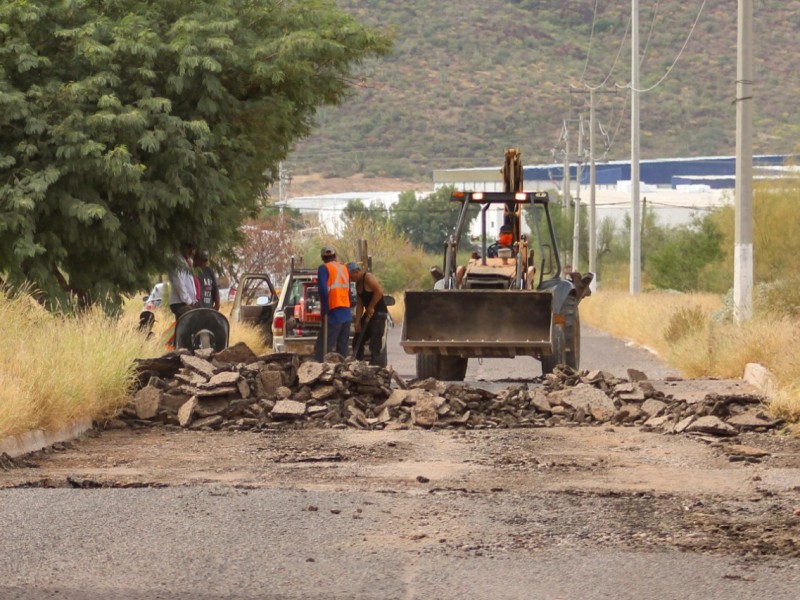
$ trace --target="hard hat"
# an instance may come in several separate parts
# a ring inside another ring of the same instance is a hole
[[[362,269],[361,265],[360,265],[356,262],[351,262],[347,264],[347,268],[350,273],[353,273],[361,271]]]
[[[325,258],[326,257],[334,257],[336,256],[336,252],[334,248],[330,246],[324,246],[321,251],[321,257]]]

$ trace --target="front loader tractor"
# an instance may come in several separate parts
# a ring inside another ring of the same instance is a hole
[[[508,177],[505,173],[519,173],[518,162],[510,164],[508,152],[504,175],[506,192],[453,192],[451,200],[462,204],[453,232],[445,243],[443,269],[434,269],[437,280],[432,291],[407,291],[401,338],[401,345],[405,352],[416,355],[416,377],[459,381],[464,379],[469,358],[512,358],[518,356],[531,356],[541,361],[543,374],[551,372],[557,364],[565,364],[577,369],[580,361],[580,328],[578,303],[587,293],[592,274],[574,281],[561,278],[561,266],[550,211],[547,191],[521,192],[521,177]],[[480,221],[479,245],[464,264],[458,265],[457,254],[473,217]],[[487,215],[493,206],[498,213],[498,205],[502,205],[503,225],[499,231],[487,232]],[[530,236],[523,233],[524,223],[530,224]]]

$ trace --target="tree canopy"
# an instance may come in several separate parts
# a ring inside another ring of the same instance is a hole
[[[115,0],[9,0],[0,6],[0,230],[0,276],[11,286],[32,283],[53,301],[70,293],[83,301],[117,301],[121,295],[149,287],[152,276],[167,269],[170,255],[180,239],[216,250],[235,243],[239,224],[258,210],[258,191],[275,179],[277,162],[285,157],[294,142],[310,133],[318,106],[342,102],[353,82],[353,69],[366,58],[387,52],[391,43],[382,33],[361,25],[329,0]]]
[[[449,201],[453,188],[445,186],[424,197],[418,198],[415,192],[411,190],[402,193],[397,202],[392,208],[392,223],[411,243],[422,248],[427,252],[438,254],[443,251],[443,246],[454,229],[462,205],[458,202]],[[462,240],[465,246],[468,246],[468,240]]]

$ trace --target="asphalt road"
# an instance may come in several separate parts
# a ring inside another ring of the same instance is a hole
[[[800,586],[800,562],[796,559],[679,551],[673,548],[622,548],[588,543],[599,496],[591,504],[566,491],[552,499],[569,498],[569,504],[543,507],[536,490],[523,490],[512,495],[455,489],[440,495],[407,487],[374,488],[353,485],[354,478],[338,481],[335,472],[323,464],[309,466],[326,473],[326,485],[314,484],[305,471],[292,486],[285,479],[253,488],[200,481],[175,487],[134,489],[0,489],[0,599],[137,600],[158,598],[183,600],[240,599],[451,599],[474,598],[578,600],[615,599],[658,600],[797,599]],[[623,377],[629,367],[641,369],[653,378],[675,374],[649,353],[584,327],[583,367],[605,369]],[[522,381],[540,374],[538,363],[529,357],[512,360],[471,361],[467,379],[497,386],[505,379]],[[565,535],[546,535],[521,545],[485,541],[512,538],[520,527],[547,533],[550,521],[547,513],[560,515]],[[391,332],[390,361],[406,378],[414,376],[414,359],[399,350],[399,328]],[[635,515],[617,514],[620,523],[635,528]],[[108,469],[114,468],[113,448],[106,448]],[[216,474],[224,477],[226,465],[219,463]],[[478,472],[485,468],[462,459]],[[440,438],[440,445],[454,444],[449,438]],[[182,457],[188,470],[192,460]]]
[[[634,368],[644,372],[652,379],[663,379],[669,376],[679,376],[678,372],[664,364],[657,356],[645,348],[634,346],[582,323],[581,336],[581,368],[586,370],[601,369],[620,377],[627,378],[627,368]],[[531,357],[518,357],[513,359],[470,359],[465,381],[477,386],[496,381],[506,386],[510,380],[525,382],[542,374],[540,362]],[[415,377],[415,356],[406,354],[400,346],[401,332],[401,324],[391,329],[388,340],[389,363],[403,376],[409,378]]]
[[[549,547],[523,552],[508,550],[473,552],[468,547],[448,553],[414,549],[413,543],[399,545],[392,534],[395,502],[391,496],[342,492],[216,489],[199,486],[187,489],[137,490],[13,490],[0,493],[3,533],[0,545],[0,595],[4,600],[56,598],[73,600],[210,599],[385,599],[478,598],[575,600],[608,599],[664,600],[668,599],[729,600],[796,599],[800,578],[797,560],[751,561],[668,551],[648,552]],[[491,506],[477,512],[473,502],[465,502],[464,525],[478,530],[493,527]],[[302,510],[315,505],[319,511]],[[332,516],[334,507],[343,513]]]

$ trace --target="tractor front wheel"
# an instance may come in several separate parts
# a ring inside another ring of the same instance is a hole
[[[553,353],[550,355],[546,355],[541,357],[542,374],[547,374],[552,373],[557,364],[566,364],[565,339],[564,329],[559,325],[555,325],[553,333],[552,347]]]

